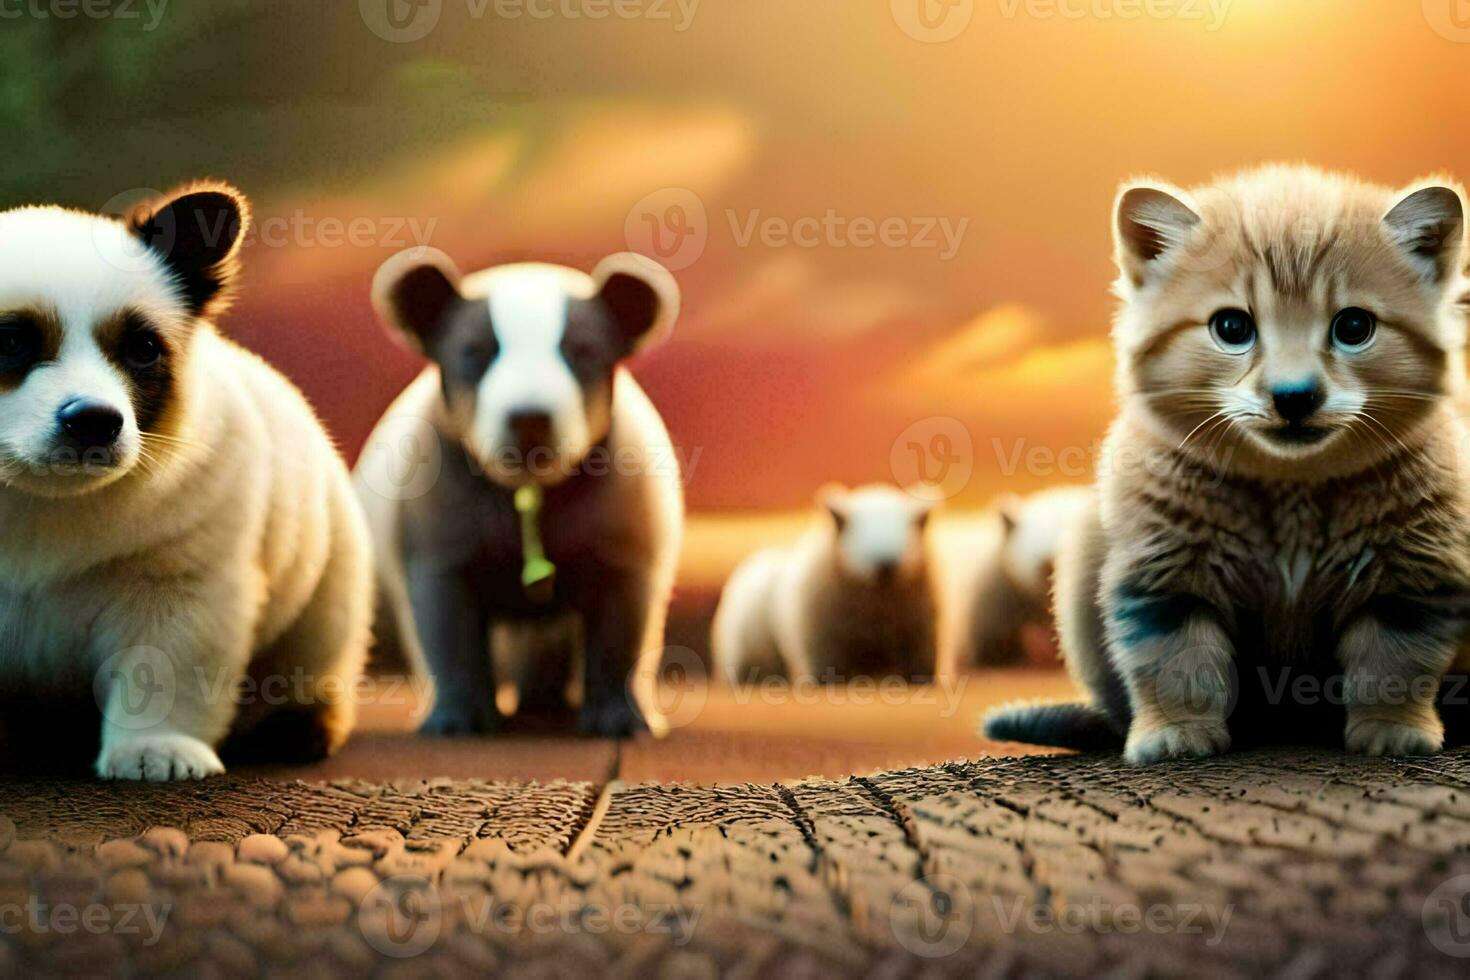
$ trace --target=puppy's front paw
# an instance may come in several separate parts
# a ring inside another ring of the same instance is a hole
[[[1443,732],[1428,729],[1412,724],[1376,718],[1349,720],[1345,735],[1345,744],[1348,751],[1375,756],[1418,756],[1431,755],[1441,751],[1443,744]]]
[[[203,742],[190,736],[177,733],[157,734],[122,734],[106,739],[96,763],[96,774],[103,779],[145,780],[158,782],[202,778],[223,773],[225,769],[214,750]]]
[[[1146,731],[1139,731],[1137,727],[1130,731],[1125,748],[1125,758],[1130,764],[1143,765],[1171,759],[1209,757],[1226,751],[1230,745],[1230,734],[1223,723],[1189,722],[1162,725]]]

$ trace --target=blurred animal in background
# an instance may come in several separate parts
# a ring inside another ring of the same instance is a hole
[[[1085,508],[1092,491],[1080,487],[1055,487],[1024,497],[1009,497],[997,504],[999,533],[985,545],[974,566],[963,595],[963,616],[958,624],[959,662],[985,667],[1055,662],[1057,657],[1052,610],[1052,579],[1058,548],[1067,528]]]
[[[589,274],[553,264],[512,264],[463,277],[448,256],[431,249],[411,249],[385,262],[374,283],[373,299],[380,316],[433,362],[385,413],[357,466],[358,489],[379,547],[383,606],[411,664],[434,680],[435,700],[421,730],[440,735],[490,732],[507,713],[549,694],[567,701],[580,692],[578,727],[587,733],[620,737],[645,726],[661,735],[664,726],[651,697],[682,533],[683,499],[678,459],[659,414],[625,366],[626,359],[667,336],[678,313],[679,291],[669,272],[631,252],[610,256]]]
[[[0,213],[0,527],[0,697],[96,696],[103,718],[95,773],[104,778],[159,781],[202,778],[223,771],[222,754],[306,762],[342,745],[354,723],[354,691],[369,645],[372,591],[368,537],[342,461],[302,394],[264,361],[223,337],[213,324],[231,299],[249,219],[247,200],[233,187],[213,182],[193,185],[117,218],[45,206]]]
[[[850,490],[835,485],[822,488],[817,497],[819,513],[811,529],[794,544],[757,551],[736,568],[726,585],[711,629],[715,666],[731,685],[751,682],[769,673],[822,682],[843,681],[856,676],[898,677],[917,682],[932,680],[938,669],[938,642],[941,595],[927,530],[934,503],[894,487],[877,484]]]

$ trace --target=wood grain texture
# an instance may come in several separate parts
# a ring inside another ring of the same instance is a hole
[[[1099,756],[983,759],[841,779],[704,787],[667,783],[497,783],[468,780],[306,783],[231,777],[188,786],[132,786],[46,781],[0,783],[0,909],[104,908],[114,924],[125,908],[148,909],[164,924],[155,942],[146,929],[62,930],[45,916],[0,916],[0,975],[41,973],[285,975],[356,973],[470,975],[493,969],[702,976],[806,973],[1060,976],[1118,971],[1118,975],[1462,975],[1470,926],[1470,752],[1425,760],[1370,760],[1334,753],[1279,750],[1137,770]]]

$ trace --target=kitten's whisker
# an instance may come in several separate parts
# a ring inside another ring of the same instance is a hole
[[[1226,415],[1223,410],[1214,413],[1202,421],[1189,432],[1177,447],[1176,451],[1182,451],[1191,438],[1205,426],[1213,421]]]

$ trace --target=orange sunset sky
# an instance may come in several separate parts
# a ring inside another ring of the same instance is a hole
[[[1086,453],[1110,419],[1110,204],[1120,179],[1151,172],[1185,184],[1259,161],[1304,160],[1396,184],[1433,171],[1470,172],[1470,7],[1466,0],[679,0],[626,0],[635,16],[591,17],[598,0],[425,0],[417,8],[438,17],[426,37],[398,42],[375,37],[363,4],[273,4],[204,60],[186,31],[157,42],[156,118],[143,125],[108,112],[125,137],[84,142],[109,120],[75,128],[90,164],[44,177],[66,202],[98,207],[113,192],[206,174],[236,180],[255,200],[260,228],[245,257],[244,291],[225,328],[282,366],[304,387],[350,454],[417,365],[376,326],[366,297],[374,268],[400,247],[426,241],[471,267],[529,257],[589,266],[610,250],[652,250],[676,269],[686,301],[672,341],[635,364],[690,463],[690,509],[699,516],[802,509],[820,483],[912,477],[910,445],[946,431],[945,452],[964,456],[956,507],[982,507],[998,493],[1086,479]],[[1038,448],[1065,453],[1057,469],[1016,454]]]

